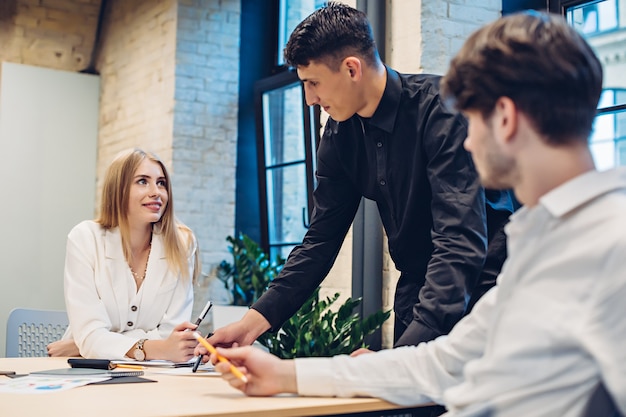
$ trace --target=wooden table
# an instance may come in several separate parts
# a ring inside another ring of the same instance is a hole
[[[355,398],[351,399],[302,397],[287,395],[265,398],[247,397],[216,376],[200,376],[166,375],[147,369],[143,377],[159,381],[155,383],[114,384],[85,386],[59,392],[40,394],[12,394],[0,393],[0,416],[15,417],[74,417],[119,417],[232,416],[313,416],[362,413],[384,410],[402,409],[382,400],[367,398]],[[66,358],[0,358],[0,370],[12,370],[19,374],[25,374],[33,371],[68,367]]]

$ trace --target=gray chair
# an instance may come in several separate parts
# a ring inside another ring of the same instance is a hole
[[[61,339],[69,324],[68,318],[65,311],[37,309],[16,308],[10,312],[7,323],[6,342],[6,357],[38,357],[47,356],[47,345],[52,342]]]

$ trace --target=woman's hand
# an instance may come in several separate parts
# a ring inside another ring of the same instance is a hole
[[[152,359],[169,360],[173,362],[184,362],[190,360],[194,355],[194,350],[198,344],[197,340],[193,337],[192,332],[198,326],[188,321],[180,324],[175,327],[167,339],[159,340],[147,340],[144,344],[144,348],[146,352],[147,359]]]
[[[48,356],[53,357],[77,357],[81,356],[78,348],[73,339],[68,340],[61,340],[53,342],[47,345]]]

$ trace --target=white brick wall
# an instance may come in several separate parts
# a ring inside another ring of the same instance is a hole
[[[390,46],[387,58],[387,62],[393,67],[400,71],[410,73],[428,73],[441,74],[445,73],[450,59],[458,50],[468,36],[482,25],[499,17],[501,13],[501,0],[388,0],[388,23],[388,41]]]
[[[158,154],[172,171],[172,144],[174,93],[174,57],[176,46],[176,15],[175,0],[160,0],[151,2],[112,0],[103,26],[102,46],[96,66],[101,76],[101,87],[97,177],[97,197],[99,202],[102,178],[106,169],[113,158],[119,151],[131,147],[140,147]],[[174,187],[174,199],[180,204],[184,188]]]
[[[178,6],[175,103],[174,114],[173,162],[177,190],[185,190],[181,198],[186,204],[177,206],[177,213],[194,231],[199,241],[202,251],[203,271],[210,272],[222,259],[229,259],[227,236],[234,233],[236,154],[238,103],[240,12],[240,2],[236,0],[180,0]]]
[[[194,230],[200,245],[204,272],[209,275],[222,260],[231,258],[226,237],[235,233],[235,192],[237,136],[240,20],[241,9],[239,0],[179,0],[178,6],[173,145],[174,188],[184,193],[177,199],[185,203],[177,206],[176,210],[179,217]],[[194,311],[201,309],[209,295],[207,279],[201,279],[196,288],[196,299]]]

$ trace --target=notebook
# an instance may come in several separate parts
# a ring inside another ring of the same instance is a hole
[[[59,369],[55,369],[36,371],[30,373],[30,375],[44,375],[48,376],[52,375],[59,376],[98,376],[114,378],[119,377],[136,376],[140,376],[144,374],[144,372],[140,370],[130,371],[127,370],[123,371],[86,368],[61,368]]]
[[[126,365],[148,367],[169,368],[192,367],[194,358],[193,358],[186,362],[175,362],[164,360],[148,360],[144,361],[128,360],[112,360],[96,359],[74,358],[69,358],[68,362],[72,368],[81,368],[106,369],[110,370],[115,369],[117,365]]]

